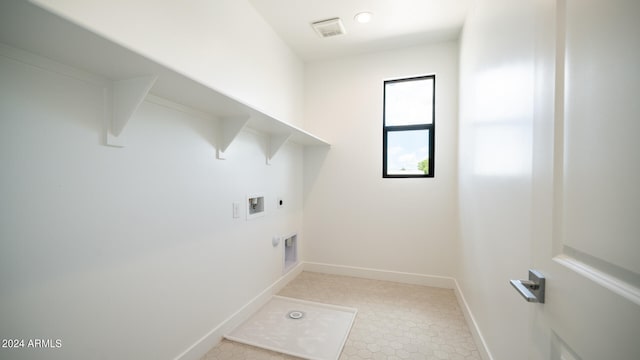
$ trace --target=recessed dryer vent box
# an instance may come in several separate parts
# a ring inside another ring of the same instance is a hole
[[[265,211],[264,206],[265,202],[264,201],[264,195],[259,194],[247,195],[247,220],[253,219],[259,217],[264,216]]]
[[[285,273],[292,269],[298,262],[298,256],[297,252],[298,248],[297,239],[297,234],[292,234],[283,238],[284,246],[284,266],[283,273]]]

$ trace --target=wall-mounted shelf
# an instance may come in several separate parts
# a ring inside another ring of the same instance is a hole
[[[237,116],[233,117],[222,117],[220,125],[221,126],[219,143],[217,151],[217,159],[226,159],[224,153],[239,134],[245,127],[250,120],[250,116]]]
[[[327,142],[303,130],[279,120],[224,94],[212,87],[128,49],[28,2],[17,0],[5,0],[0,2],[0,42],[106,79],[105,102],[110,123],[107,135],[107,145],[120,146],[118,137],[139,105],[149,93],[200,111],[220,119],[221,135],[217,145],[217,157],[224,159],[224,153],[243,128],[248,127],[268,135],[270,144],[266,154],[268,164],[288,140],[304,146],[330,146]]]
[[[109,125],[107,130],[106,139],[107,145],[114,146],[123,146],[118,137],[137,109],[147,95],[157,79],[156,75],[149,75],[126,79],[111,81],[106,93],[107,97],[105,106],[111,110],[109,118]]]

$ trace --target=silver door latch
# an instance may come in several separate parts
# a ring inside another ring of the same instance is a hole
[[[511,285],[524,297],[527,302],[544,303],[545,297],[545,277],[539,271],[529,269],[529,280],[510,280]]]

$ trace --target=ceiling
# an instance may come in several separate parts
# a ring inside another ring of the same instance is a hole
[[[457,39],[467,11],[473,0],[248,0],[278,34],[303,61],[309,62],[367,52],[380,51],[439,41]],[[320,38],[311,27],[312,22],[337,17],[341,17],[347,34],[326,38]],[[373,13],[372,21],[364,25],[353,20],[356,14],[365,11]]]

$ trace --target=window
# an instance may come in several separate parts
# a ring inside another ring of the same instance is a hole
[[[383,128],[383,178],[434,177],[435,101],[435,75],[384,81]]]

